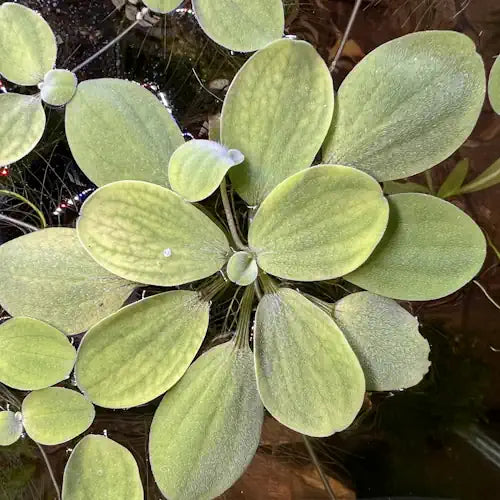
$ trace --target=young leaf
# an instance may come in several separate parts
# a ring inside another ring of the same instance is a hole
[[[43,101],[50,105],[57,106],[62,106],[67,104],[75,94],[78,82],[75,74],[67,70],[61,69],[54,69],[47,73],[40,87],[41,89],[41,97]]]
[[[363,402],[365,387],[363,372],[355,355],[341,332],[330,316],[297,292],[288,288],[283,288],[274,293],[265,295],[258,305],[256,317],[254,350],[258,389],[265,407],[281,423],[301,433],[312,436],[328,436],[349,426],[359,411]]]
[[[32,392],[23,400],[22,407],[23,425],[29,437],[40,444],[47,445],[54,445],[66,442],[74,438],[89,428],[95,418],[95,411],[93,405],[80,393],[69,389],[58,387],[53,387]]]
[[[205,214],[168,189],[150,183],[135,181],[120,181],[101,188],[84,202],[77,224],[78,234],[82,243],[95,260],[105,268],[121,277],[143,283],[162,286],[173,286],[191,282],[210,276],[222,268],[227,259],[229,244],[225,235]]]
[[[218,44],[231,50],[242,52],[250,52],[261,49],[274,40],[280,39],[283,35],[285,21],[282,0],[193,0],[193,7],[199,23],[205,33]]]
[[[167,168],[171,153],[184,142],[182,134],[169,112],[153,94],[134,82],[107,78],[86,81],[78,85],[76,93],[66,108],[66,134],[71,151],[80,168],[98,186],[121,180],[141,180],[168,186]]]
[[[489,78],[488,91],[489,99],[492,107],[494,111],[498,114],[500,114],[500,58],[498,55],[492,67]]]
[[[474,192],[486,189],[493,186],[497,185],[500,181],[500,158],[489,167],[483,172],[475,179],[461,188],[460,190],[460,194]]]
[[[324,62],[312,46],[305,42],[286,39],[274,42],[251,57],[235,77],[224,102],[221,121],[221,136],[224,146],[242,151],[246,161],[240,166],[230,171],[231,180],[237,192],[250,205],[258,205],[276,185],[293,174],[311,165],[324,139],[331,121],[333,109],[333,86],[331,76]]]
[[[325,162],[345,164],[356,167],[370,174],[380,181],[398,179],[419,173],[441,162],[453,153],[471,133],[479,116],[484,100],[486,84],[484,66],[480,55],[476,53],[474,43],[465,35],[451,31],[427,31],[410,34],[381,45],[362,60],[345,79],[338,92],[334,119],[324,146],[323,157]]]
[[[23,95],[12,93],[0,94],[0,165],[7,165],[21,159],[34,149],[42,137],[45,128],[46,118],[40,99],[35,96]],[[0,6],[0,13],[4,7]]]
[[[151,11],[162,14],[167,13],[173,10],[182,4],[182,0],[144,0],[143,4],[144,3]]]
[[[143,488],[137,464],[133,456],[125,447],[106,437],[99,435],[86,435],[75,447],[65,467],[63,481],[62,500],[117,500],[121,499],[134,500],[144,500]]]
[[[350,167],[323,165],[302,171],[287,179],[274,189],[262,204],[250,226],[249,243],[256,255],[259,267],[269,273],[283,278],[302,281],[324,280],[341,276],[360,266],[370,255],[380,240],[387,226],[388,206],[378,183],[365,173]]]
[[[128,306],[105,319],[89,330],[79,348],[75,373],[78,386],[95,404],[108,408],[126,408],[146,403],[166,392],[181,378],[194,358],[206,334],[209,318],[209,303],[199,299],[198,293],[190,291],[173,291],[157,295]]]
[[[21,413],[16,413],[9,411],[0,411],[0,446],[9,446],[17,441],[21,437],[23,429]]]
[[[388,195],[393,194],[406,193],[410,192],[424,193],[429,194],[429,189],[425,186],[417,183],[411,182],[401,182],[387,181],[383,183],[383,192]]]
[[[53,68],[56,60],[57,48],[55,37],[49,25],[37,12],[16,3],[7,2],[0,6],[0,74],[10,81],[19,85],[36,85],[43,80],[44,75]]]
[[[76,357],[76,351],[65,335],[56,329],[40,321],[29,318],[17,317],[7,321],[0,326],[0,382],[10,387],[20,390],[34,390],[46,388],[68,378],[73,368]]]
[[[89,256],[80,243],[75,229],[67,228],[48,228],[12,240],[0,246],[0,304],[13,316],[28,316],[45,322],[67,334],[80,333],[119,308],[137,285],[113,275],[100,266]]]
[[[232,341],[211,349],[196,361],[177,385],[166,394],[155,414],[151,428],[149,444],[150,462],[156,482],[163,494],[173,500],[209,499],[219,496],[239,478],[252,459],[258,446],[263,418],[263,409],[256,386],[252,354],[249,348],[237,349]]]
[[[334,304],[333,312],[335,321],[342,331],[358,359],[364,372],[367,390],[372,391],[387,391],[404,389],[418,384],[429,369],[429,344],[419,333],[417,319],[400,306],[393,300],[366,292],[350,294]]]
[[[210,196],[220,185],[224,177],[231,167],[242,163],[244,159],[243,155],[237,150],[229,150],[215,142],[207,140],[192,140],[179,147],[171,157],[168,169],[168,175],[171,188],[187,200],[193,202],[202,200]]]
[[[467,175],[469,168],[469,159],[463,159],[459,161],[443,183],[438,191],[437,196],[444,199],[455,195],[460,193],[461,189],[460,189]]]
[[[452,204],[438,198],[427,195],[406,193],[389,196],[390,213],[388,228],[382,240],[365,264],[344,278],[348,281],[371,292],[400,300],[433,300],[449,295],[462,287],[478,273],[483,264],[486,253],[486,242],[482,231],[470,217]]]
[[[255,281],[258,275],[258,267],[254,257],[250,252],[242,251],[232,255],[227,264],[227,274],[229,279],[233,282],[241,286],[245,286],[249,285]]]

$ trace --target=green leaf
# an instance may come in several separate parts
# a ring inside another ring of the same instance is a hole
[[[464,186],[460,190],[460,194],[474,192],[483,190],[496,185],[500,182],[500,158],[489,167],[476,178],[472,181]]]
[[[380,240],[387,226],[388,214],[388,205],[377,182],[365,173],[349,167],[324,165],[302,171],[282,182],[264,201],[251,224],[249,232],[249,245],[256,254],[259,267],[269,273],[283,278],[302,281],[325,280],[341,276],[359,267],[370,255]]]
[[[9,411],[0,411],[0,446],[8,446],[14,443],[21,437],[23,429],[22,421],[22,417],[20,413],[16,413]]]
[[[418,384],[429,369],[429,344],[419,333],[417,319],[391,299],[365,292],[350,294],[334,304],[333,312],[335,321],[342,331],[358,359],[364,372],[368,391],[382,391],[401,390]]]
[[[461,189],[460,189],[467,175],[469,168],[469,159],[463,159],[458,162],[454,168],[447,177],[443,183],[438,191],[437,196],[441,198],[447,198],[456,195],[460,193]]]
[[[264,295],[257,308],[255,327],[254,352],[258,388],[265,407],[279,422],[296,431],[311,436],[327,436],[344,429],[351,424],[361,407],[364,398],[365,386],[363,372],[356,357],[343,335],[330,316],[297,292],[288,288],[283,288],[274,293]]]
[[[56,329],[40,321],[34,319],[18,317],[11,319],[0,325],[0,381],[10,387],[20,390],[34,390],[41,389],[51,386],[68,378],[73,368],[76,357],[76,351],[65,335]]]
[[[441,162],[457,150],[471,133],[479,116],[485,96],[485,72],[481,56],[476,53],[474,43],[467,36],[451,31],[428,31],[407,35],[384,44],[376,49],[361,61],[342,83],[337,96],[336,111],[329,134],[324,146],[323,156],[324,162],[345,164],[361,169],[381,181],[403,178],[419,173]]]
[[[57,106],[62,106],[67,104],[75,94],[78,82],[75,74],[70,71],[62,69],[55,69],[48,72],[45,76],[44,81],[40,84],[41,92],[41,97],[43,101],[50,105]]]
[[[279,39],[283,36],[285,19],[282,0],[193,0],[193,7],[199,23],[206,34],[218,44],[231,50],[242,52],[251,52],[263,48],[272,41]]]
[[[49,25],[38,13],[21,5],[7,2],[0,6],[0,73],[7,79],[19,85],[36,85],[43,80],[44,75],[53,68],[56,60],[57,46],[55,37]]]
[[[245,286],[249,285],[255,281],[258,275],[258,268],[257,263],[252,254],[245,251],[241,251],[232,255],[227,264],[227,274],[229,279],[233,282],[241,286]]]
[[[182,0],[144,0],[143,2],[148,8],[154,12],[159,13],[167,13],[177,8],[182,4]]]
[[[173,190],[189,201],[194,202],[206,199],[219,187],[224,177],[231,167],[242,163],[244,159],[243,155],[237,150],[229,150],[215,142],[207,140],[192,140],[179,147],[171,157],[168,169],[169,182]]]
[[[96,404],[108,408],[127,408],[148,402],[164,393],[174,385],[185,373],[201,345],[207,331],[209,318],[209,303],[201,300],[196,292],[188,291],[172,291],[153,296],[126,307],[102,321],[88,331],[79,348],[75,372],[77,384],[84,394]]]
[[[449,295],[468,283],[481,270],[486,254],[486,242],[481,230],[469,216],[453,205],[441,199],[429,195],[408,193],[389,196],[390,213],[388,228],[381,242],[366,263],[344,279],[373,293],[401,300],[433,300]]]
[[[74,438],[89,428],[95,418],[95,411],[93,405],[80,393],[69,389],[58,387],[53,387],[29,393],[22,402],[22,413],[24,427],[29,437],[40,444],[47,445],[54,445],[66,442]]]
[[[305,42],[282,39],[271,44],[251,57],[235,77],[224,102],[221,121],[221,141],[226,147],[240,150],[245,155],[245,163],[230,172],[231,180],[237,192],[250,205],[258,205],[276,185],[293,174],[311,165],[326,135],[333,112],[333,84],[327,66],[312,46]]]
[[[68,334],[80,333],[119,308],[137,285],[110,274],[93,260],[84,249],[80,243],[75,229],[65,228],[48,228],[12,240],[0,246],[0,284],[0,304],[13,316],[26,316],[41,320]]]
[[[143,500],[144,494],[138,467],[133,455],[124,447],[116,442],[106,437],[98,435],[86,435],[75,447],[67,463],[64,471],[62,495],[62,500],[117,500],[121,499],[134,500]]]
[[[500,114],[500,57],[497,57],[493,65],[489,76],[488,93],[490,102],[493,109],[497,114]]]
[[[134,181],[123,181],[110,184],[96,191],[83,205],[77,227],[80,240],[95,260],[105,268],[121,277],[143,283],[162,286],[173,286],[191,282],[210,276],[222,268],[227,259],[229,244],[225,235],[205,214],[168,189],[149,183]]]
[[[387,181],[383,183],[383,192],[386,194],[393,194],[413,192],[429,194],[429,188],[418,183],[410,182],[401,182]]]
[[[75,95],[66,108],[66,134],[71,151],[80,168],[98,186],[121,180],[141,180],[168,186],[167,166],[171,155],[184,141],[181,131],[167,110],[153,94],[134,82],[115,79],[89,80],[79,84]]]
[[[44,131],[46,119],[42,104],[39,98],[35,96],[22,95],[13,93],[0,94],[0,165],[7,165],[21,159],[34,149],[40,140]],[[4,7],[0,7],[0,14],[3,8]]]
[[[249,348],[237,349],[232,341],[211,349],[196,361],[177,385],[166,394],[156,412],[152,423],[149,443],[150,461],[154,477],[163,495],[173,500],[209,499],[219,496],[239,478],[252,459],[258,446],[263,418],[263,409],[256,386],[252,354]]]

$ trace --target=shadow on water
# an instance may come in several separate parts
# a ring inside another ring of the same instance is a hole
[[[476,286],[469,284],[465,289],[437,302],[406,304],[422,323],[422,332],[432,345],[432,370],[420,385],[403,393],[367,395],[361,415],[349,430],[324,440],[312,441],[338,499],[434,499],[495,500],[500,490],[500,368],[499,313]],[[168,16],[151,16],[118,45],[87,66],[79,75],[80,80],[105,76],[133,79],[148,86],[167,104],[187,135],[205,138],[208,119],[218,113],[228,84],[246,58],[220,48],[204,36],[184,3],[186,9]],[[500,50],[500,6],[496,0],[366,0],[363,4],[334,77],[336,87],[363,55],[387,40],[418,29],[454,29],[464,32],[476,41],[488,69]],[[328,497],[299,435],[266,418],[261,447],[246,474],[223,498],[230,499],[319,499]],[[61,202],[93,187],[74,164],[64,139],[62,113],[53,109],[43,141],[35,151],[0,178],[0,185],[27,194],[45,210],[50,225],[70,225],[77,214],[70,206],[54,215]],[[57,33],[61,66],[72,67],[87,58],[129,25],[141,3],[136,0],[22,0],[23,4],[39,10]],[[314,44],[328,63],[332,61],[353,6],[352,0],[287,0],[287,32]],[[25,437],[10,448],[0,448],[0,499],[53,499],[54,492],[47,470],[36,446]],[[160,499],[147,463],[148,429],[158,401],[125,412],[99,409],[91,432],[107,434],[132,450],[139,464],[148,499]],[[500,157],[500,118],[486,105],[474,134],[457,153],[431,171],[436,184],[442,181],[459,158],[471,158],[473,176]],[[474,217],[496,245],[500,246],[499,187],[453,200]],[[500,298],[498,260],[491,254],[479,279],[493,297]],[[45,449],[59,481],[74,442]],[[29,221],[31,216],[12,201],[0,198],[0,210],[16,211],[16,215]],[[0,405],[4,408],[10,399],[12,408],[24,395],[1,388]],[[214,314],[216,325],[206,344],[220,342],[215,331],[225,317],[222,309]],[[18,230],[0,225],[0,243],[18,235]]]

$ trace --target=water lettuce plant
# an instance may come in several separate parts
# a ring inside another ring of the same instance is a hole
[[[149,437],[150,462],[157,485],[168,499],[214,498],[229,488],[247,468],[258,446],[265,409],[283,425],[309,436],[325,437],[350,426],[361,409],[365,392],[400,390],[417,384],[429,369],[429,343],[419,334],[418,321],[396,301],[433,300],[456,292],[479,272],[486,254],[486,238],[472,219],[453,204],[429,194],[408,192],[385,195],[380,184],[428,170],[454,152],[472,132],[487,93],[484,65],[469,37],[453,32],[431,31],[403,36],[372,51],[348,76],[335,96],[329,69],[310,43],[288,39],[274,40],[252,56],[233,79],[222,108],[219,141],[194,140],[185,143],[177,123],[151,93],[133,82],[104,78],[79,83],[65,106],[67,143],[80,167],[99,187],[82,206],[76,228],[48,228],[14,239],[0,247],[0,304],[14,317],[0,327],[0,383],[31,392],[18,412],[0,412],[0,445],[15,442],[24,428],[30,437],[43,445],[64,442],[86,431],[94,419],[94,406],[125,410],[164,396],[155,413]],[[89,498],[144,498],[136,463],[129,451],[105,436],[88,435],[75,447],[65,469],[62,495],[65,500]],[[208,330],[213,303],[231,288],[240,305],[233,338],[198,355]],[[17,5],[0,6],[0,28],[18,26],[47,36],[25,36],[26,55],[52,41],[41,18]],[[38,120],[35,114],[10,106],[10,119],[0,123],[17,140],[15,159],[34,146],[25,135]],[[303,284],[318,282],[337,283],[343,279],[349,293],[333,304],[304,292]],[[39,76],[18,80],[28,85],[53,81],[43,76],[53,65],[54,52],[43,46],[40,54],[51,53],[43,67],[23,55],[24,74]],[[226,219],[224,224],[201,202],[219,189]],[[166,290],[121,307],[133,289],[149,284]],[[229,199],[227,181],[248,207],[246,217],[240,220]],[[78,391],[51,386],[68,377],[73,367]],[[86,331],[76,354],[67,336]],[[3,64],[0,73],[17,80],[13,64]],[[168,11],[175,3],[149,1],[148,6]],[[0,29],[0,61],[5,53],[5,29]],[[68,80],[57,80],[58,96]],[[17,115],[24,126],[11,129]],[[32,96],[38,110],[43,108],[38,96]],[[2,140],[0,152],[12,144]]]

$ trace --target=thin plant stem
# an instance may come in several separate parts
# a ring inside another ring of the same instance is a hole
[[[362,0],[356,0],[355,4],[352,11],[350,18],[338,49],[333,61],[329,69],[332,74],[341,56],[343,51],[349,35],[354,23],[356,17],[362,2]]]
[[[489,294],[485,288],[481,284],[481,283],[476,280],[473,280],[473,283],[477,285],[481,290],[489,301],[498,309],[500,310],[500,306]]]
[[[312,445],[309,438],[305,435],[302,435],[303,440],[307,450],[317,470],[324,485],[326,491],[328,495],[331,500],[336,500],[336,497],[326,476],[321,466],[320,462]]]
[[[433,182],[432,175],[430,170],[427,170],[424,172],[425,176],[427,185],[429,190],[431,194],[435,194],[435,192]]]
[[[30,231],[38,231],[40,228],[30,224],[16,219],[2,214],[0,214],[0,220],[2,220],[18,226],[26,229]]]
[[[42,226],[42,228],[46,228],[47,224],[46,220],[41,210],[35,205],[27,199],[21,195],[12,191],[4,190],[0,190],[0,195],[10,196],[18,199],[32,208],[35,212],[39,218]]]
[[[237,229],[231,208],[231,207],[227,192],[227,184],[224,178],[220,186],[221,197],[226,217],[231,235],[236,246],[240,250],[246,250],[246,247],[240,238]]]
[[[257,279],[254,283],[255,292],[259,301],[263,298],[263,294],[260,286]]]
[[[52,468],[49,460],[44,450],[41,445],[36,442],[35,443],[39,449],[42,456],[45,462],[46,466],[48,470],[55,490],[56,490],[57,500],[61,500],[61,494],[59,486],[57,482]]]
[[[248,348],[249,344],[250,322],[253,308],[254,292],[254,288],[250,286],[246,287],[242,298],[240,311],[237,324],[235,346],[238,349]]]

